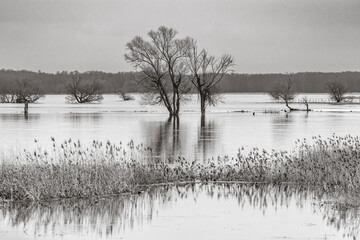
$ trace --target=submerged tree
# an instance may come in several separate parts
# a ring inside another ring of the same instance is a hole
[[[102,87],[101,85],[98,81],[94,81],[91,83],[83,83],[81,78],[79,76],[75,75],[76,76],[72,76],[70,81],[65,85],[65,89],[67,94],[66,99],[68,102],[75,103],[82,103],[101,102],[103,98],[102,93],[101,95],[100,91]]]
[[[278,100],[282,100],[284,101],[286,106],[290,111],[295,110],[289,106],[289,102],[295,99],[296,94],[293,90],[292,88],[294,81],[295,75],[292,73],[285,75],[285,84],[279,84],[273,88],[270,92],[270,94],[274,99]]]
[[[24,79],[26,80],[19,80],[7,87],[0,90],[0,102],[3,103],[33,103],[40,99],[40,98],[44,96],[42,92],[39,87],[30,80],[28,79]]]
[[[198,94],[199,94],[200,102],[201,115],[205,115],[205,113],[207,106],[211,105],[215,106],[220,98],[217,90],[217,86],[223,78],[225,74],[231,71],[230,69],[233,65],[233,59],[231,55],[225,54],[221,58],[217,58],[211,55],[205,50],[198,51],[197,44],[195,40],[191,40],[191,45],[188,51],[187,57],[186,64],[190,72],[190,79]]]
[[[177,32],[173,29],[162,26],[156,31],[151,31],[148,33],[149,41],[145,41],[143,38],[138,36],[132,39],[127,45],[128,52],[125,56],[126,61],[132,64],[135,69],[141,71],[141,77],[137,81],[143,86],[146,91],[143,99],[150,104],[164,104],[168,111],[170,116],[178,116],[180,109],[180,103],[183,98],[183,94],[189,91],[189,89],[184,82],[187,70],[185,66],[184,61],[190,42],[188,38],[182,39],[176,39]]]
[[[340,102],[344,100],[344,95],[346,92],[346,90],[343,84],[339,82],[331,81],[326,84],[326,86],[330,94],[332,100],[337,101],[335,102]]]
[[[126,93],[124,90],[121,89],[117,91],[118,94],[120,98],[124,101],[132,101],[136,99],[132,96]]]
[[[305,105],[307,113],[311,110],[309,107],[309,103],[307,97],[303,97],[302,100],[301,104]]]

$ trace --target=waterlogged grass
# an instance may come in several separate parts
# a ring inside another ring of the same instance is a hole
[[[235,158],[227,157],[212,159],[205,161],[189,161],[183,158],[178,158],[171,161],[164,161],[154,156],[152,150],[142,145],[135,146],[133,141],[126,145],[121,144],[104,143],[95,141],[89,146],[84,146],[78,141],[74,142],[70,139],[58,145],[54,139],[52,151],[44,151],[40,147],[33,151],[25,150],[21,153],[9,154],[3,154],[1,161],[0,176],[0,198],[4,200],[28,200],[37,201],[64,198],[98,196],[112,195],[127,192],[137,192],[142,185],[173,182],[216,181],[238,181],[276,183],[290,182],[300,185],[314,186],[328,193],[335,194],[341,203],[356,205],[360,205],[357,197],[360,192],[360,138],[348,136],[344,137],[333,136],[332,138],[323,139],[315,136],[311,144],[298,140],[296,146],[292,152],[277,151],[273,150],[269,152],[255,148],[243,154],[241,149]]]

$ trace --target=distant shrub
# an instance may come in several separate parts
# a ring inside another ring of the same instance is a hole
[[[80,77],[76,75],[75,75],[73,76],[72,76],[70,81],[65,85],[66,93],[67,93],[66,100],[71,103],[85,103],[100,102],[104,99],[100,91],[102,88],[101,84],[97,81],[95,81],[91,83],[84,83]]]
[[[326,86],[330,94],[332,100],[336,101],[337,102],[341,102],[345,99],[344,96],[345,92],[346,94],[346,90],[343,84],[339,82],[332,81],[327,83]]]
[[[0,102],[3,103],[33,103],[37,101],[44,96],[39,88],[30,80],[19,80],[12,84],[8,87],[4,88],[0,90]]]
[[[119,93],[118,94],[121,99],[125,101],[132,101],[136,99],[132,96],[130,95],[129,95],[123,91],[121,90],[117,92]]]

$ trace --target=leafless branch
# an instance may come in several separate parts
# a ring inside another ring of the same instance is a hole
[[[282,100],[284,101],[287,108],[289,108],[290,111],[294,109],[289,106],[289,102],[295,99],[296,94],[292,89],[295,77],[295,75],[291,73],[285,75],[285,84],[279,84],[272,89],[269,93],[274,99],[278,100]]]
[[[234,65],[232,56],[227,54],[224,55],[220,58],[216,58],[210,54],[205,50],[198,51],[197,44],[196,40],[190,39],[190,47],[187,53],[187,58],[186,65],[190,72],[190,80],[193,85],[199,94],[200,100],[201,113],[205,114],[206,107],[210,105],[216,105],[220,98],[216,87],[220,82],[223,78],[225,74],[231,71],[231,67]]]
[[[182,96],[189,89],[184,85],[183,81],[186,75],[187,70],[182,60],[186,53],[188,47],[188,43],[187,39],[176,39],[177,32],[173,29],[162,26],[155,31],[151,31],[147,34],[151,41],[146,41],[140,37],[136,37],[127,44],[127,54],[125,54],[125,58],[134,68],[142,73],[137,82],[143,86],[147,93],[142,100],[148,100],[148,104],[164,104],[169,112],[170,115],[179,115],[180,103]]]

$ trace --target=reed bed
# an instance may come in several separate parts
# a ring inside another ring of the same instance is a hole
[[[190,161],[180,157],[170,161],[164,161],[155,156],[151,148],[131,142],[126,145],[95,141],[89,146],[83,146],[80,141],[74,141],[70,139],[59,144],[52,138],[53,146],[51,150],[44,150],[39,147],[32,151],[24,150],[20,153],[2,154],[0,165],[0,200],[28,200],[35,201],[79,197],[101,196],[119,194],[126,192],[137,192],[143,185],[174,182],[238,181],[277,183],[291,182],[300,185],[314,186],[328,193],[332,193],[341,198],[341,202],[358,206],[360,202],[356,199],[360,191],[360,138],[350,136],[340,137],[335,135],[330,138],[313,137],[311,143],[307,143],[306,139],[297,141],[294,150],[290,152],[282,151],[267,151],[255,148],[245,153],[241,148],[236,157],[220,157],[203,161]]]

